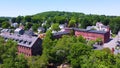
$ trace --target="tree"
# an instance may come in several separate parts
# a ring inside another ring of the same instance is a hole
[[[14,23],[16,22],[16,18],[12,18],[11,22],[12,20],[12,23]]]
[[[116,17],[116,18],[111,19],[110,24],[110,28],[111,28],[113,33],[116,34],[117,34],[120,29],[120,17]]]
[[[16,19],[17,24],[18,23],[19,23],[23,22],[21,21],[25,19],[24,18],[23,16],[18,16]]]
[[[96,41],[99,45],[102,43],[102,39],[101,38],[97,38]]]
[[[2,22],[2,28],[9,28],[10,26],[9,22],[5,21],[6,22]]]
[[[87,45],[92,46],[96,43],[95,42],[94,40],[89,40],[87,43]]]
[[[9,40],[5,43],[4,41],[5,45],[3,45],[4,47],[3,52],[5,53],[1,55],[2,59],[3,62],[2,67],[7,68],[15,67],[15,60],[17,59],[15,59],[17,55],[16,53],[17,51],[17,47],[15,46],[17,46],[16,42],[12,41],[13,40]]]
[[[1,36],[0,38],[0,45],[1,43],[0,48],[0,63],[3,63],[2,55],[4,54],[5,50],[5,45],[3,43],[5,42],[3,38]]]
[[[89,46],[84,45],[86,44],[80,43],[75,43],[71,46],[70,51],[70,55],[68,56],[68,60],[69,59],[71,64],[73,68],[83,68],[83,65],[87,62],[86,59],[88,59],[91,52],[91,49],[93,49]]]
[[[81,28],[86,28],[87,26],[91,26],[92,24],[92,22],[90,22],[89,18],[84,18],[83,20],[82,18],[81,24]]]
[[[59,25],[58,23],[54,23],[56,24],[52,24],[51,29],[55,31],[59,31],[60,30]]]
[[[16,58],[16,61],[14,61],[15,63],[15,68],[28,68],[27,61],[25,58],[25,56],[21,54],[22,55],[18,55]]]
[[[70,53],[69,54],[70,48],[71,46],[74,41],[73,42],[74,38],[73,40],[74,37],[66,36],[64,36],[60,39],[56,41],[58,42],[54,43],[53,47],[55,47],[51,49],[50,52],[50,57],[52,58],[49,59],[50,61],[51,62],[58,65],[59,64],[61,64],[65,62],[68,62],[67,57]],[[61,60],[62,60],[62,61],[61,62]]]
[[[27,30],[31,28],[33,24],[31,22],[27,22],[25,26],[25,30],[26,28]]]
[[[48,58],[45,53],[40,56],[33,56],[29,58],[28,59],[29,63],[28,61],[29,68],[47,68],[48,64]]]
[[[33,31],[35,31],[36,32],[39,27],[39,25],[35,23],[35,25],[34,23],[32,27]]]
[[[120,66],[120,59],[119,61],[120,57],[120,54],[119,54],[115,57],[116,63],[115,68],[119,68]]]
[[[31,22],[31,16],[25,16],[25,21],[27,22]]]
[[[80,37],[77,37],[77,41],[82,43],[86,43],[86,39],[82,36],[78,36]]]
[[[17,55],[17,43],[11,40],[5,41],[1,38],[0,39],[0,44],[4,44],[2,45],[0,45],[0,67],[3,68],[28,68],[27,63],[27,61],[23,55]]]
[[[76,20],[75,19],[71,19],[69,22],[68,26],[71,27],[75,27],[76,25]]]

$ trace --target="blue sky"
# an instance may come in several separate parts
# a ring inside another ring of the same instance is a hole
[[[87,14],[95,14],[104,15],[102,14],[109,15],[115,15],[120,16],[120,0],[1,0],[0,3],[0,16],[12,16],[12,17],[20,15],[29,15],[36,14],[41,12],[50,11],[64,11],[77,12],[81,12]]]

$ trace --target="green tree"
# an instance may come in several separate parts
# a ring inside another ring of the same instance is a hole
[[[6,50],[5,51],[5,47],[4,42],[5,42],[3,38],[1,36],[0,38],[0,63],[4,63],[3,62],[2,56]]]
[[[54,43],[56,44],[52,46],[55,47],[50,50],[50,54],[51,58],[49,59],[52,63],[56,64],[60,64],[66,62],[68,62],[67,57],[70,53],[69,53],[71,45],[72,45],[72,42],[73,44],[75,40],[74,37],[66,36],[64,36],[60,39],[56,41],[58,42]],[[62,60],[62,61],[61,62],[61,60]]]
[[[17,59],[15,59],[17,55],[16,53],[17,51],[17,46],[16,48],[17,45],[14,41],[10,40],[9,40],[5,43],[4,41],[5,45],[3,45],[4,47],[3,52],[5,53],[1,55],[2,59],[3,62],[2,67],[7,68],[15,67],[15,60]]]
[[[27,30],[31,28],[33,24],[31,22],[27,22],[25,26],[25,30],[26,28]]]
[[[17,43],[11,40],[5,41],[1,38],[0,39],[0,44],[4,44],[2,45],[0,45],[0,61],[1,65],[0,63],[1,68],[28,68],[27,63],[27,61],[24,56],[17,55]]]
[[[35,23],[35,25],[34,23],[32,27],[33,31],[35,31],[36,32],[39,27],[39,25]]]
[[[80,37],[77,37],[77,41],[82,43],[86,43],[86,39],[82,36],[78,36]]]
[[[31,22],[31,16],[25,16],[25,21],[27,22]]]
[[[59,31],[60,30],[59,25],[58,23],[54,23],[56,24],[52,24],[51,29],[55,31]]]
[[[113,33],[116,34],[117,34],[120,29],[120,17],[116,17],[116,18],[111,19],[110,24],[110,28],[111,28]]]
[[[5,21],[6,22],[2,22],[2,28],[9,28],[10,26],[9,22]]]
[[[102,39],[101,38],[97,38],[96,41],[99,45],[102,43]]]
[[[93,46],[94,43],[95,45],[95,41],[94,40],[90,40],[86,43],[88,44],[86,45]]]
[[[17,24],[18,23],[21,23],[24,18],[23,16],[18,16],[16,19]]]
[[[21,54],[22,55],[19,55],[17,56],[15,62],[14,60],[15,64],[15,68],[28,68],[27,61],[25,58],[25,56]]]
[[[71,27],[75,27],[76,25],[76,20],[75,19],[71,19],[69,22],[68,26]]]
[[[16,22],[16,18],[12,18],[11,22],[12,20],[12,23],[14,23]]]
[[[89,54],[90,56],[91,50],[92,48],[89,46],[84,45],[86,44],[80,43],[76,43],[72,45],[70,51],[70,55],[68,57],[73,68],[83,68],[84,64],[87,62],[86,59],[89,59]]]

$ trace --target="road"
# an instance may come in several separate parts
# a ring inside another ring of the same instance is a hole
[[[117,40],[118,40],[118,35],[115,36],[117,37],[115,37],[111,40],[103,45],[103,48],[107,48],[105,47],[111,48],[109,49],[115,48]]]
[[[95,45],[97,44],[93,45],[95,48],[95,50],[100,50],[104,48],[109,48],[111,51],[113,47],[115,49],[116,45],[116,43],[118,40],[118,36],[116,34],[116,37],[115,37],[108,42],[103,44],[104,45]],[[115,50],[115,52],[114,51],[115,54],[119,52],[120,54],[120,50]]]
[[[117,44],[116,42],[120,39],[118,36],[117,34],[116,37],[112,39],[112,40],[107,43],[106,42],[103,46],[103,48],[107,48],[105,47],[110,48],[111,51],[112,49],[113,47],[114,49],[114,54],[116,54],[120,53],[120,49],[116,50],[118,49],[115,49],[115,48]]]

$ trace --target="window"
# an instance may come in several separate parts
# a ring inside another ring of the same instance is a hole
[[[22,42],[25,44],[26,44],[27,41]]]
[[[16,42],[19,42],[19,39],[16,39]]]
[[[31,43],[33,42],[29,42],[29,46]]]
[[[23,40],[19,40],[19,43],[23,42]]]

